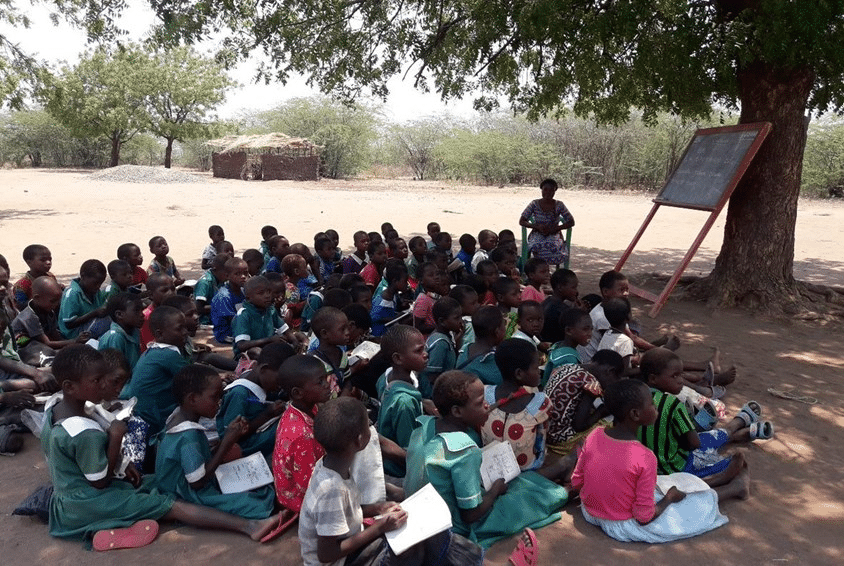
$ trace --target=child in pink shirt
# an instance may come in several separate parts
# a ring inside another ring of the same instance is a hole
[[[524,267],[528,284],[522,289],[522,300],[528,300],[535,301],[541,304],[545,301],[546,296],[542,289],[543,285],[549,285],[550,281],[550,267],[546,260],[539,258],[531,258],[526,263]]]
[[[661,543],[696,536],[725,524],[729,520],[719,512],[718,501],[730,498],[746,499],[749,494],[749,475],[743,461],[734,466],[733,477],[720,486],[711,486],[690,474],[674,474],[664,477],[667,481],[657,486],[657,463],[655,455],[637,440],[636,433],[639,427],[653,424],[658,416],[649,387],[637,380],[623,379],[608,386],[604,393],[604,402],[614,418],[614,426],[608,429],[598,428],[588,436],[572,477],[572,487],[580,490],[583,517],[616,540]],[[693,485],[687,492],[681,491],[675,485],[680,482]]]

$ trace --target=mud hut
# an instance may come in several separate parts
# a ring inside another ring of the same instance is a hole
[[[294,138],[281,133],[271,133],[259,135],[228,136],[206,142],[212,149],[212,169],[214,177],[248,180],[319,180],[320,147],[303,138]]]

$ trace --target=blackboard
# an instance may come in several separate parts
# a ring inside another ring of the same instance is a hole
[[[711,210],[718,208],[726,194],[732,191],[770,129],[770,125],[766,123],[756,123],[736,126],[698,130],[687,148],[680,162],[657,197],[654,202],[666,205]]]

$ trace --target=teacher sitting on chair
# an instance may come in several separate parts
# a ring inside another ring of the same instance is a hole
[[[575,220],[564,204],[554,198],[558,186],[556,181],[550,178],[542,181],[540,185],[542,198],[531,202],[522,214],[519,222],[521,226],[531,229],[528,239],[528,246],[532,256],[546,260],[550,265],[563,265],[569,257],[569,250],[565,241],[561,236],[561,232],[575,225]]]

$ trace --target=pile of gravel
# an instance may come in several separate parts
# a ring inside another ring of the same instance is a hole
[[[196,183],[203,182],[202,178],[192,174],[159,167],[155,167],[131,165],[121,165],[90,174],[89,178],[101,181],[132,183],[154,183],[161,184],[184,183]]]

